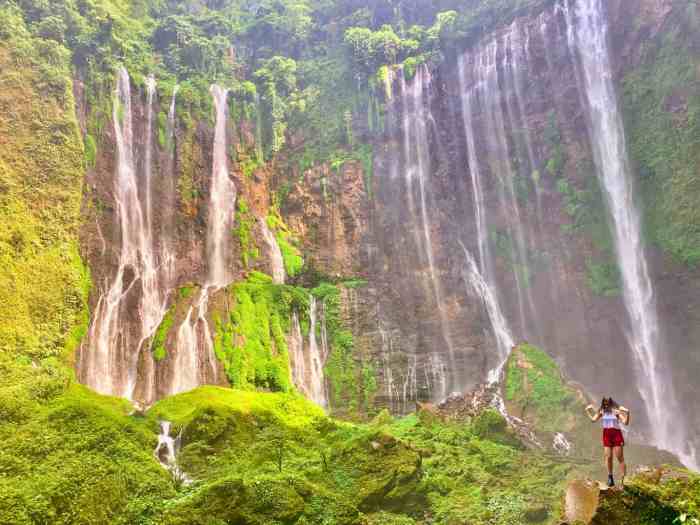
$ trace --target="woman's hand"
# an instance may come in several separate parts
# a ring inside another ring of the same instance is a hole
[[[590,405],[586,406],[585,411],[590,420],[594,422],[598,419],[598,415],[596,412],[595,408],[592,404],[588,404]]]

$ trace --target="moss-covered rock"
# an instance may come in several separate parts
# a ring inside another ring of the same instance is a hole
[[[600,488],[597,482],[575,480],[570,483],[566,496],[566,520],[586,525],[606,525],[610,524],[629,525],[654,525],[691,524],[700,523],[700,476],[682,469],[667,467],[653,469],[643,468],[641,472],[627,481],[623,490]]]
[[[543,442],[548,446],[552,444],[554,434],[562,432],[575,447],[574,454],[591,459],[599,448],[598,432],[591,425],[583,410],[588,403],[584,393],[568,383],[561,373],[555,361],[544,351],[532,345],[523,344],[514,348],[505,366],[504,396],[508,412],[522,419],[538,434]]]

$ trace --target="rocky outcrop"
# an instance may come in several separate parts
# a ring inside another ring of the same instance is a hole
[[[636,474],[626,481],[624,488],[611,488],[603,487],[597,481],[585,480],[575,480],[569,483],[564,498],[564,516],[561,525],[606,525],[614,523],[621,525],[640,525],[644,523],[694,523],[700,520],[698,493],[700,480],[697,475],[681,469],[665,467],[655,468],[641,467]]]

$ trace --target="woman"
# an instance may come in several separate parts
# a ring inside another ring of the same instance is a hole
[[[619,405],[610,397],[606,398],[604,397],[601,404],[600,409],[596,412],[593,405],[588,405],[585,410],[589,418],[594,422],[602,419],[603,431],[603,442],[608,473],[608,487],[614,487],[613,466],[613,453],[618,460],[622,476],[621,483],[624,484],[624,479],[626,472],[626,468],[623,449],[624,445],[624,439],[620,424],[629,425],[630,413],[628,409]]]

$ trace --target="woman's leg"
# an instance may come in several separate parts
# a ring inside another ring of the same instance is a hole
[[[621,477],[624,479],[626,472],[626,466],[624,456],[624,450],[622,446],[614,447],[614,454],[618,461],[620,466]],[[610,469],[612,469],[612,459],[610,462]]]
[[[613,475],[613,451],[611,447],[604,447],[604,456],[609,476]]]

